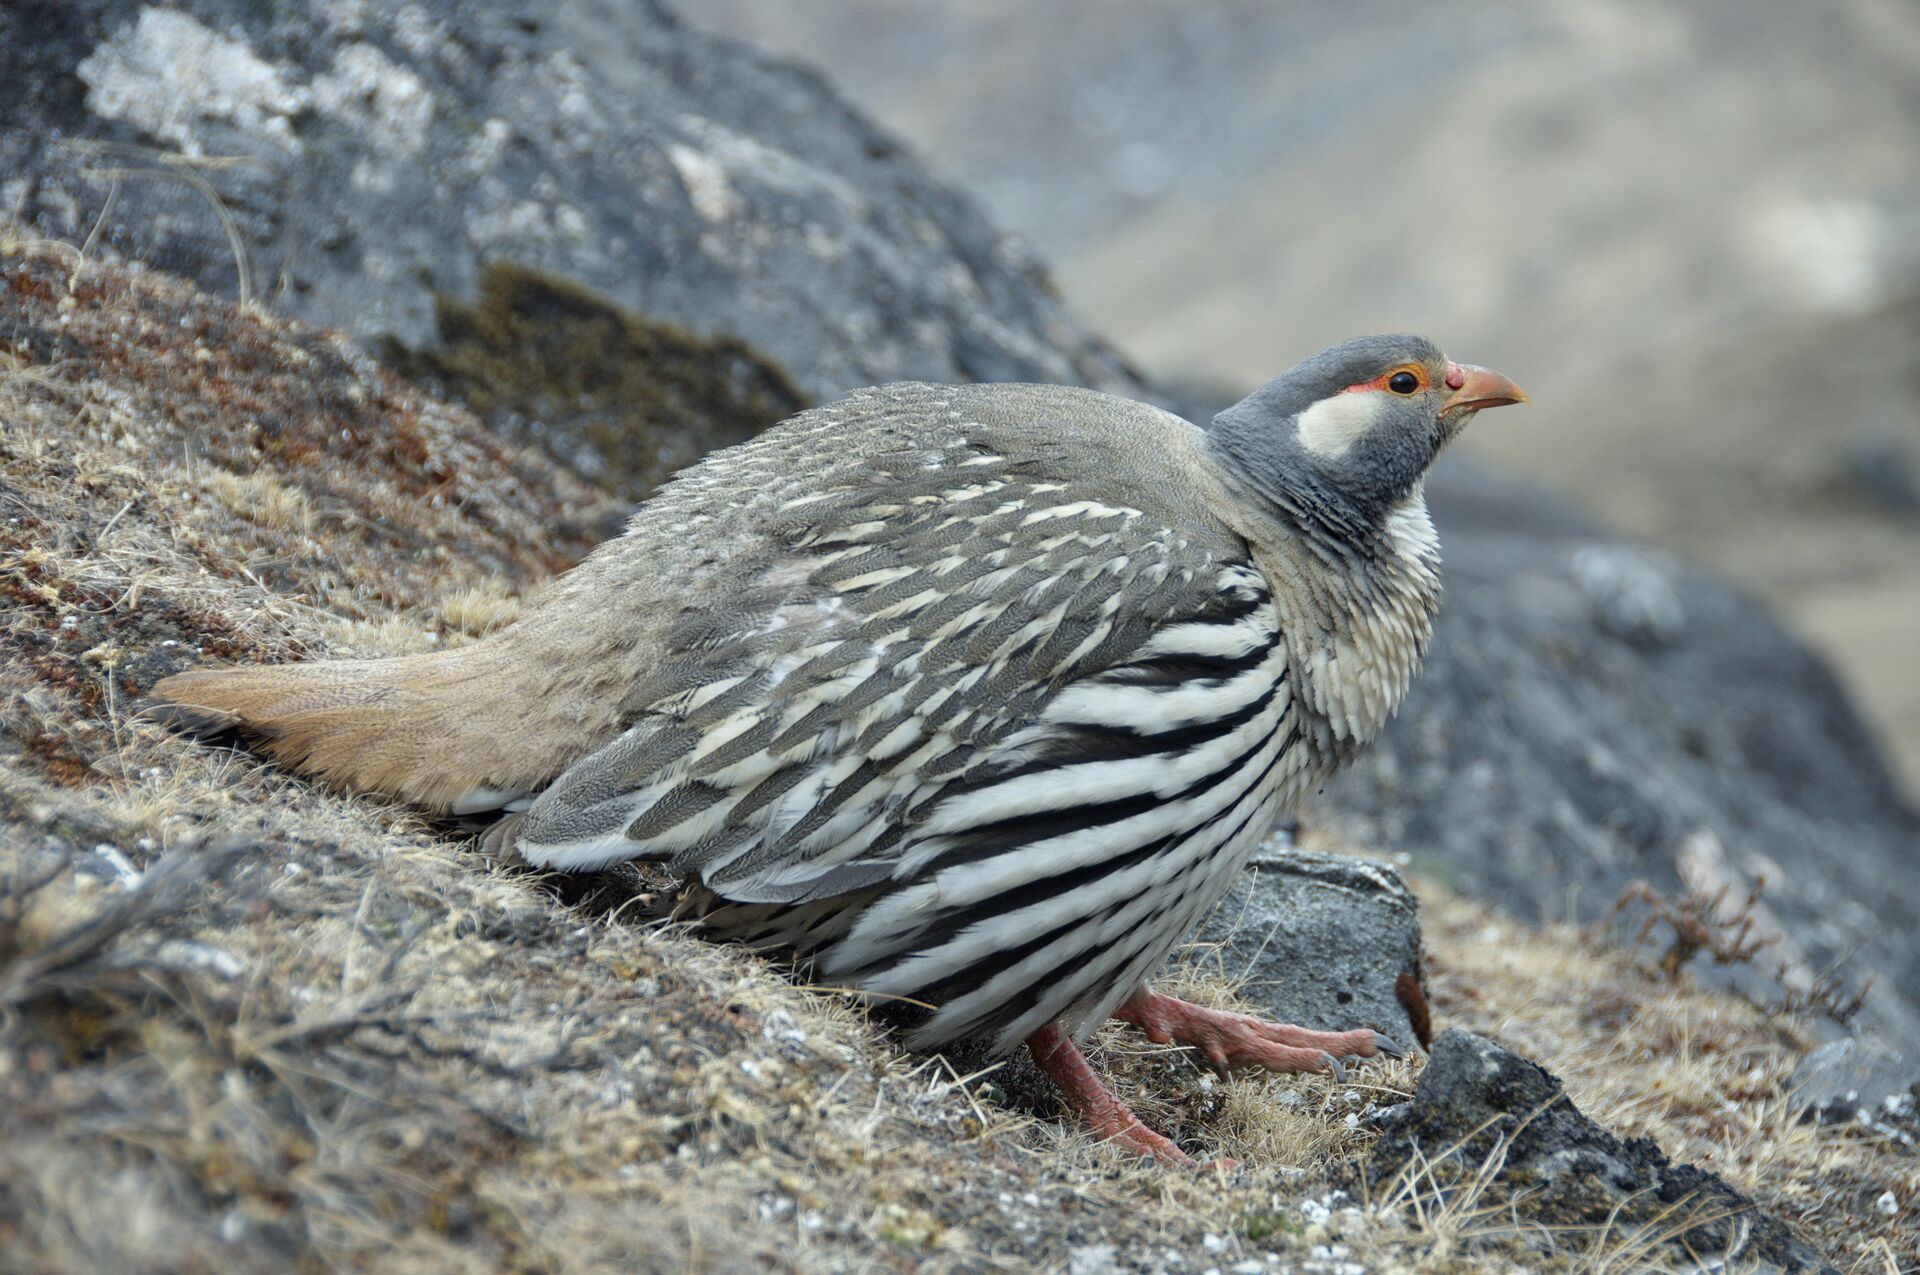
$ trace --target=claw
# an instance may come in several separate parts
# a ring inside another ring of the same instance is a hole
[[[1402,1058],[1406,1057],[1406,1052],[1396,1041],[1377,1030],[1374,1034],[1374,1047],[1377,1052],[1386,1056],[1396,1058]]]
[[[1319,1057],[1325,1061],[1325,1070],[1334,1076],[1337,1082],[1344,1083],[1346,1079],[1346,1070],[1340,1059],[1328,1052],[1322,1051]]]

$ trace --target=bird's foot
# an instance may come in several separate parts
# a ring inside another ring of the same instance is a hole
[[[1119,1007],[1113,1017],[1139,1027],[1154,1044],[1174,1042],[1197,1050],[1214,1070],[1223,1074],[1233,1067],[1256,1067],[1283,1073],[1331,1073],[1344,1080],[1343,1057],[1400,1056],[1403,1051],[1389,1038],[1370,1029],[1341,1032],[1320,1032],[1226,1011],[1214,1010],[1142,988]]]
[[[1068,1105],[1100,1140],[1167,1165],[1193,1169],[1204,1168],[1169,1139],[1147,1128],[1123,1101],[1113,1094],[1094,1072],[1070,1036],[1054,1023],[1029,1036],[1026,1042],[1034,1061],[1057,1087]]]

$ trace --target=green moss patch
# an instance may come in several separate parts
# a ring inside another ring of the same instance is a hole
[[[411,379],[432,384],[466,402],[500,433],[537,444],[576,472],[621,498],[639,500],[672,473],[716,448],[738,443],[809,405],[781,368],[744,342],[730,336],[706,337],[629,311],[579,285],[523,266],[498,261],[485,269],[472,304],[442,294],[435,299],[440,345],[423,351],[389,346],[387,359]]]

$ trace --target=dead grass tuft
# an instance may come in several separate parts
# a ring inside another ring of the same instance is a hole
[[[1421,889],[1435,1011],[1453,1025],[1485,1034],[1561,1076],[1570,1097],[1587,1115],[1624,1137],[1651,1136],[1673,1160],[1709,1168],[1824,1248],[1845,1270],[1880,1270],[1884,1250],[1920,1251],[1920,1212],[1907,1202],[1920,1198],[1920,1161],[1877,1134],[1804,1122],[1785,1085],[1792,1069],[1818,1038],[1809,1020],[1703,988],[1682,968],[1674,978],[1642,967],[1634,954],[1568,925],[1524,928],[1486,907],[1427,886]],[[1874,1202],[1890,1190],[1901,1204],[1894,1217],[1878,1212]]]

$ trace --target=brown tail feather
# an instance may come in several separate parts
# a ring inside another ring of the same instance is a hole
[[[507,667],[484,643],[447,652],[372,661],[338,661],[185,672],[157,683],[152,716],[200,735],[234,730],[279,762],[348,787],[387,794],[442,808],[465,793],[487,786],[524,787],[543,777],[519,772],[556,765],[555,748],[532,737],[539,724],[498,718],[507,706],[525,699],[511,694]]]

